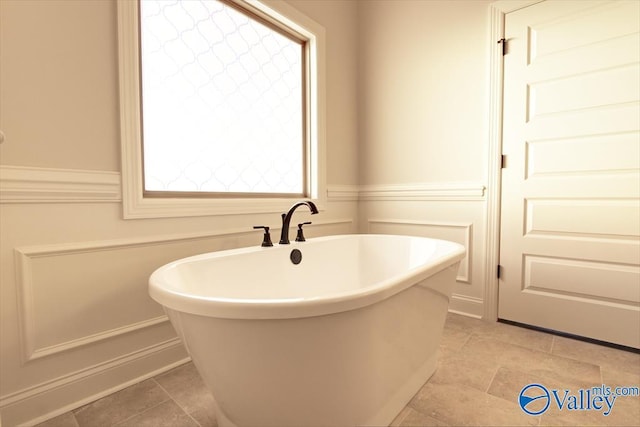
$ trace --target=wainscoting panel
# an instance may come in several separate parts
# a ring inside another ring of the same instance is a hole
[[[465,257],[461,262],[456,281],[469,284],[470,282],[471,260],[471,255],[472,223],[425,222],[405,220],[387,219],[368,219],[368,232],[374,234],[396,234],[428,237],[447,240],[462,244],[466,248],[467,252]]]
[[[449,310],[455,312],[479,318],[483,317],[485,304],[484,297],[484,286],[487,269],[485,257],[486,189],[483,183],[455,182],[429,182],[420,184],[404,185],[378,185],[361,187],[358,209],[360,232],[367,233],[400,234],[421,236],[448,240],[462,244],[467,252],[460,265],[450,304]],[[495,272],[495,266],[490,266],[491,271]]]
[[[19,307],[23,347],[23,361],[29,361],[155,325],[168,320],[161,307],[148,296],[148,277],[155,269],[173,260],[196,254],[256,244],[256,232],[242,229],[208,234],[188,234],[139,239],[132,239],[19,248],[15,250]],[[308,236],[349,232],[352,220],[319,221],[309,227]]]
[[[167,320],[160,306],[150,299],[147,290],[149,274],[156,268],[174,259],[210,250],[213,245],[211,236],[169,238],[158,240],[137,240],[70,244],[20,248],[16,249],[16,266],[20,303],[19,307],[23,338],[23,359],[27,361],[43,357],[154,325]]]
[[[260,245],[261,233],[245,226],[207,232],[181,233],[107,240],[21,246],[5,252],[7,259],[13,258],[15,270],[15,288],[17,301],[15,321],[19,326],[19,342],[20,365],[24,372],[39,371],[45,366],[55,367],[57,373],[3,392],[0,399],[3,421],[9,425],[33,424],[47,419],[140,381],[188,360],[183,346],[170,327],[161,307],[147,295],[148,277],[158,267],[173,260],[199,253]],[[354,218],[344,217],[315,220],[307,228],[307,237],[355,232]],[[83,360],[83,354],[96,363],[88,365],[73,366],[68,360]],[[100,348],[110,348],[109,355],[100,356]],[[279,235],[279,227],[272,227],[273,235]],[[10,300],[4,299],[3,304],[10,308]]]

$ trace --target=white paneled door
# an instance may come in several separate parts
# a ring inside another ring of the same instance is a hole
[[[507,14],[505,24],[506,51],[504,77],[503,153],[506,157],[502,177],[499,309],[500,318],[632,347],[640,348],[640,32],[640,1],[568,1],[548,0]]]

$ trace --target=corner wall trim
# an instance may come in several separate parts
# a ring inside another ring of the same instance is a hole
[[[118,202],[122,200],[121,193],[120,172],[48,168],[16,166],[5,166],[0,166],[0,204],[13,203],[55,203]]]

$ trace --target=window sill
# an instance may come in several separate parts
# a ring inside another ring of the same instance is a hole
[[[178,199],[164,198],[135,198],[135,200],[123,200],[124,214],[124,219],[160,218],[226,215],[249,214],[276,213],[286,211],[289,207],[300,199],[279,198],[259,199],[252,198],[242,199],[188,199],[182,198]],[[311,198],[320,210],[326,210],[326,198]]]

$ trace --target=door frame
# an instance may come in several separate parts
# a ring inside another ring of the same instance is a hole
[[[485,282],[483,301],[483,319],[489,321],[496,321],[498,317],[498,303],[499,281],[497,277],[497,268],[499,264],[500,240],[501,182],[501,164],[502,146],[504,62],[503,47],[497,42],[505,37],[505,15],[546,0],[500,0],[489,5],[489,38],[488,42],[489,50],[489,110],[488,163],[486,181],[487,185],[486,210]]]

